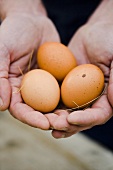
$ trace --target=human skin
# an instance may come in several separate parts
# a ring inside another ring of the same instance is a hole
[[[74,134],[87,129],[92,128],[92,127],[97,125],[101,125],[107,122],[113,115],[113,108],[112,110],[113,102],[113,20],[112,22],[113,14],[113,1],[109,0],[104,0],[92,15],[89,19],[87,23],[80,28],[79,29],[74,35],[70,41],[68,46],[76,57],[78,65],[81,64],[87,63],[91,63],[96,65],[101,68],[104,74],[105,78],[106,90],[104,94],[89,108],[85,109],[86,110],[73,111],[70,113],[64,110],[60,110],[56,111],[57,115],[51,115],[51,122],[53,129],[52,133],[53,137],[57,138],[68,137],[73,135]]]
[[[38,48],[43,42],[50,41],[60,41],[59,36],[52,22],[47,18],[45,9],[39,0],[18,0],[20,1],[12,0],[5,0],[0,2],[0,17],[2,21],[0,28],[0,110],[5,111],[3,110],[9,109],[10,113],[17,119],[31,126],[46,130],[50,128],[50,124],[47,118],[40,112],[34,110],[30,107],[28,105],[24,104],[19,90],[21,87],[22,73],[25,74],[28,70],[28,66],[30,61],[30,57],[33,51],[34,52],[30,66],[31,69],[37,68],[36,59],[36,53]]]
[[[34,57],[38,48],[43,42],[48,41],[60,41],[58,34],[52,22],[47,18],[45,9],[44,9],[42,4],[37,0],[22,0],[18,1],[14,0],[5,0],[0,2],[0,16],[2,23],[0,29],[0,59],[1,63],[0,70],[0,82],[1,110],[6,110],[9,106],[9,110],[12,115],[19,120],[31,126],[36,127],[42,129],[53,129],[52,134],[54,138],[68,137],[78,132],[92,127],[96,125],[102,124],[109,120],[112,116],[112,109],[111,105],[113,104],[112,95],[112,48],[111,50],[112,42],[112,24],[110,19],[113,15],[112,12],[112,8],[113,4],[111,0],[102,1],[101,5],[91,17],[87,23],[77,31],[71,40],[68,47],[71,49],[75,56],[78,64],[89,63],[93,63],[99,66],[103,71],[105,75],[106,83],[109,79],[108,89],[106,94],[102,95],[100,99],[94,103],[92,107],[83,111],[77,111],[70,113],[62,109],[54,111],[56,113],[49,113],[45,115],[39,112],[34,110],[25,104],[23,102],[19,91],[22,77],[20,70],[25,73],[29,64],[29,59],[32,52],[34,51],[34,54],[31,65],[31,69],[36,68],[36,58]],[[99,42],[97,34],[99,35]]]

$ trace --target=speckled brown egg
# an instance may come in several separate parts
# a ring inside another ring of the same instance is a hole
[[[61,95],[63,103],[69,108],[74,108],[78,107],[81,108],[85,107],[95,99],[102,93],[104,86],[104,75],[102,71],[96,66],[92,64],[84,64],[78,66],[69,72],[63,81],[61,88]]]
[[[56,108],[59,102],[60,96],[60,89],[58,83],[54,77],[49,73],[46,71],[40,69],[36,69],[28,72],[23,78],[21,88],[21,94],[23,99],[26,104],[30,106],[36,110],[40,111],[44,113],[50,112]]]
[[[59,81],[61,82],[68,73],[70,71],[77,65],[76,60],[74,56],[67,46],[64,45],[64,44],[57,42],[46,42],[39,47],[37,55],[37,60],[39,68],[40,68],[49,72]]]

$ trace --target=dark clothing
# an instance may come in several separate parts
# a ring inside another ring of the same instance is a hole
[[[93,139],[94,140],[98,142],[107,148],[113,151],[113,116],[108,122],[103,125],[92,127],[94,128],[81,132],[87,135]]]
[[[97,7],[101,1],[99,0],[63,0],[43,0],[43,2],[47,10],[49,18],[54,22],[59,33],[61,38],[61,42],[66,45],[67,45],[69,41],[77,29],[87,21],[89,17],[94,11]],[[93,127],[92,129],[82,132],[95,140],[99,142],[110,149],[113,150],[113,118],[112,118],[104,125]]]
[[[57,29],[60,35],[62,43],[66,45],[67,44],[74,33],[79,27],[85,23],[91,14],[99,4],[100,0],[64,0],[43,0],[43,2],[45,6],[48,13],[49,18],[51,18],[51,19],[56,26]]]

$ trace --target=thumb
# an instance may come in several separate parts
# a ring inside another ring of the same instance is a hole
[[[45,19],[44,17],[44,21],[42,22],[44,22],[43,27],[41,39],[41,44],[47,41],[60,42],[60,37],[57,30],[52,21],[48,18]]]
[[[68,45],[69,49],[71,50],[75,57],[79,66],[81,64],[89,63],[87,55],[85,48],[84,41],[84,27],[81,27],[73,36],[70,41]]]
[[[113,60],[111,63],[110,74],[108,88],[108,99],[112,106],[113,108]]]
[[[3,111],[7,109],[9,105],[10,101],[11,92],[11,88],[8,80],[9,62],[10,64],[10,56],[6,47],[1,43],[0,44],[0,110]]]

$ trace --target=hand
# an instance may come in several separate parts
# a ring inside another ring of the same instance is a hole
[[[113,51],[113,41],[112,37],[113,33],[113,25],[109,23],[100,22],[92,25],[91,24],[87,24],[79,29],[75,34],[71,40],[69,44],[69,47],[74,54],[77,60],[78,65],[81,64],[87,63],[91,63],[96,65],[101,68],[104,74],[105,78],[105,83],[108,84],[108,88],[107,88],[105,93],[93,104],[91,108],[88,108],[84,110],[74,111],[69,114],[67,111],[63,110],[59,110],[56,115],[51,115],[51,123],[54,129],[52,132],[52,134],[55,138],[68,137],[76,133],[93,127],[94,126],[103,124],[109,120],[113,115],[113,109],[112,111],[113,103]]]
[[[80,61],[78,58],[78,63],[81,64],[85,62],[93,63],[94,64],[100,67],[103,72],[105,77],[105,81],[108,85],[108,89],[106,89],[106,94],[102,95],[99,100],[96,101],[90,109],[87,109],[83,111],[74,112],[69,115],[68,118],[68,122],[72,124],[76,124],[84,126],[84,130],[85,128],[87,129],[93,126],[103,124],[107,121],[113,116],[112,112],[113,100],[112,93],[113,89],[112,80],[112,76],[113,76],[112,72],[113,58],[112,60],[113,53],[112,46],[113,42],[112,37],[113,31],[113,27],[111,23],[103,22],[99,22],[95,24],[88,24],[80,29],[75,36],[71,41],[69,46],[73,51],[75,55],[76,52],[76,56],[79,56],[79,58],[83,58],[84,55],[84,61]],[[80,49],[79,48],[74,51],[74,43],[76,47],[77,42],[77,40],[79,45],[81,40],[83,41],[81,48],[82,53],[80,53]],[[79,37],[79,39],[76,38]]]
[[[20,87],[22,76],[20,70],[24,73],[28,71],[28,67],[32,50],[36,54],[37,49],[43,42],[48,41],[59,41],[59,37],[55,28],[52,23],[46,16],[42,15],[33,15],[29,13],[14,13],[16,14],[11,14],[6,17],[3,21],[0,28],[0,82],[1,110],[5,110],[9,107],[10,113],[16,118],[25,123],[34,127],[37,127],[43,129],[49,129],[49,124],[50,126],[48,119],[41,113],[37,111],[35,111],[30,107],[27,105],[23,103],[20,93],[18,90]],[[36,57],[34,54],[31,65],[31,69],[33,69],[37,67],[36,61]]]
[[[112,39],[113,31],[113,25],[112,21],[113,13],[112,7],[113,9],[113,1],[107,0],[109,1],[102,1],[98,7],[90,17],[87,23],[78,30],[75,34],[71,40],[69,44],[69,48],[71,49],[75,56],[77,60],[78,64],[91,63],[96,65],[100,67],[102,70],[105,76],[105,83],[109,84],[107,90],[106,88],[106,93],[101,96],[92,106],[92,107],[84,110],[76,111],[73,112],[69,114],[66,110],[59,110],[56,115],[51,115],[51,121],[52,125],[55,130],[52,131],[52,134],[55,138],[68,137],[80,131],[91,128],[93,126],[102,124],[109,120],[113,115],[113,109],[112,111],[113,103],[113,94],[112,96],[113,88],[113,54],[113,37]]]

